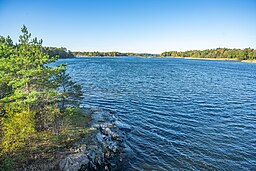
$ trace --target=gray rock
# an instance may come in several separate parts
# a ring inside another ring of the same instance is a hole
[[[106,134],[110,134],[111,136],[112,132],[110,129],[110,128],[105,128],[105,132]]]
[[[90,163],[90,167],[96,170],[97,170],[97,168],[93,162],[91,160]]]
[[[99,109],[91,109],[91,114],[92,120],[91,124],[95,131],[94,138],[94,143],[86,145],[80,144],[77,149],[77,152],[84,154],[86,158],[86,162],[81,162],[74,158],[74,156],[69,156],[59,163],[61,170],[69,171],[80,170],[78,169],[85,170],[110,170],[117,167],[120,159],[120,154],[122,151],[122,147],[121,145],[123,141],[121,140],[124,138],[122,133],[132,128],[130,126],[119,121],[119,119],[113,115],[108,111]]]
[[[87,150],[86,146],[82,146],[80,149],[81,152],[86,153],[87,151]]]
[[[93,150],[91,150],[88,155],[90,158],[90,160],[94,162],[95,160],[96,154],[95,156],[95,151]]]
[[[83,165],[87,165],[89,163],[89,159],[88,159],[87,155],[86,155],[82,153],[78,153],[76,154],[72,154],[68,156],[64,159],[60,161],[59,166],[60,170],[63,171],[75,171],[79,170],[82,166]]]
[[[106,128],[104,129],[106,134],[110,135],[111,138],[119,138],[119,135],[115,132],[110,129],[110,128]]]
[[[107,171],[109,171],[109,169],[106,165],[104,169]]]
[[[111,142],[110,144],[110,148],[113,152],[117,152],[118,148],[117,144],[115,143],[117,142]]]
[[[110,128],[116,128],[116,126],[110,123],[94,123],[93,126],[95,128],[103,128],[101,129]]]
[[[100,134],[102,133],[97,133],[96,137],[99,142],[103,142],[103,140],[105,136],[105,135]]]

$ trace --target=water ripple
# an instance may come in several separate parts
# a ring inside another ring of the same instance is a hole
[[[85,93],[83,104],[114,110],[122,122],[131,126],[132,130],[126,132],[127,139],[126,144],[128,157],[123,170],[160,170],[164,171],[175,170],[255,170],[256,164],[256,65],[236,62],[218,61],[204,61],[177,59],[155,59],[133,58],[80,58],[59,60],[57,64],[63,62],[68,64],[68,70],[73,79],[81,84]]]

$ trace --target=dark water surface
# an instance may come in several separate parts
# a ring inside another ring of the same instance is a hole
[[[165,59],[125,57],[123,58],[84,58],[62,59],[56,63],[67,63],[69,72],[74,80],[82,84],[85,95],[83,103],[88,105],[116,111],[118,116],[124,124],[130,125],[132,129],[126,133],[126,147],[127,156],[125,161],[124,170],[256,170],[256,64],[222,61],[212,61],[177,59]]]

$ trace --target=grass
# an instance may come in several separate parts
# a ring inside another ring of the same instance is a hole
[[[91,139],[90,134],[92,130],[91,126],[89,124],[91,117],[88,115],[82,114],[81,112],[77,112],[77,113],[65,118],[63,123],[58,134],[53,134],[48,131],[40,132],[28,142],[24,148],[20,149],[14,153],[1,156],[0,159],[0,171],[5,170],[26,170],[43,170],[57,170],[56,165],[58,165],[59,160],[69,154],[74,152],[74,144],[84,139]]]

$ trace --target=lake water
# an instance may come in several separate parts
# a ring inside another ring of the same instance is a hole
[[[61,59],[56,63],[67,63],[69,72],[73,79],[81,84],[85,95],[83,103],[87,105],[113,110],[122,122],[131,126],[132,130],[126,132],[126,151],[127,155],[125,159],[124,170],[256,170],[256,64],[225,61],[209,61],[203,60],[143,58],[131,57],[121,58],[83,58]]]

